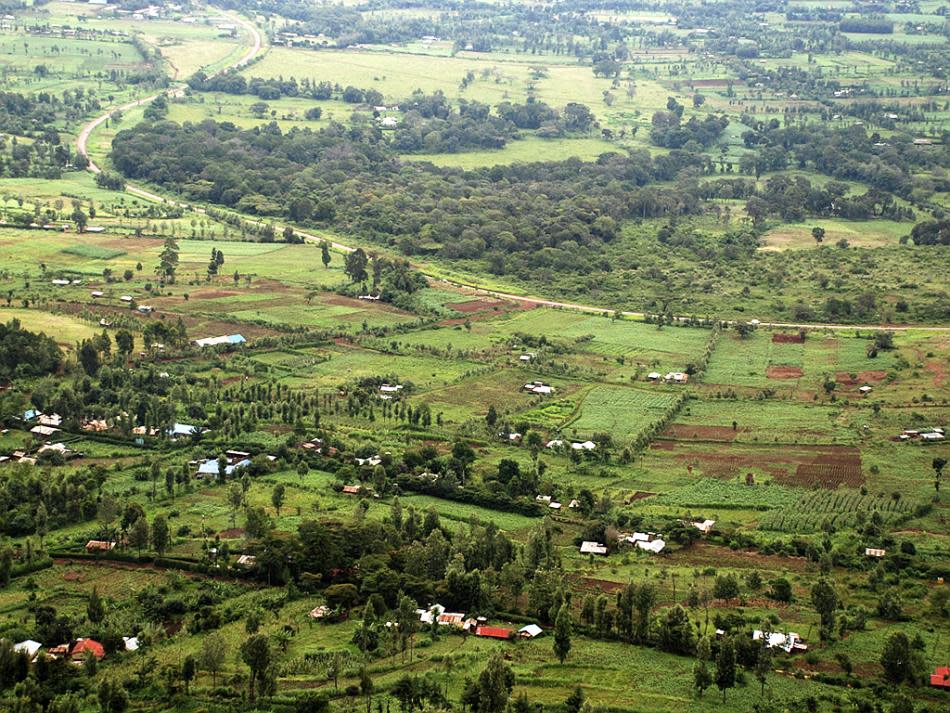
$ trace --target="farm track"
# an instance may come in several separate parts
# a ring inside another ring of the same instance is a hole
[[[615,315],[635,319],[644,319],[648,313],[637,311],[622,311],[574,302],[566,302],[528,295],[522,295],[481,287],[478,283],[447,279],[420,265],[413,265],[432,282],[470,290],[476,294],[503,300],[513,301],[526,306],[555,308],[600,315]],[[761,322],[758,326],[765,328],[846,331],[868,329],[907,332],[918,331],[950,333],[950,325],[867,324],[855,325],[828,323]],[[79,133],[76,144],[77,151],[88,158],[88,141],[92,132],[107,121],[112,113],[117,110],[124,112],[154,100],[160,93],[155,94],[118,106],[112,107],[86,124]],[[235,17],[236,21],[251,34],[253,41],[251,46],[241,58],[217,73],[242,67],[256,57],[263,47],[263,40],[259,30],[252,22],[242,17]],[[206,213],[206,209],[197,205],[174,200],[132,183],[126,183],[125,191],[140,198],[154,202],[170,204],[192,209],[201,214]],[[298,229],[295,225],[285,224],[274,224],[275,231],[280,232],[286,226],[291,227],[298,236],[311,243],[322,243],[326,238]],[[357,248],[329,239],[330,248],[343,253],[352,252]],[[90,159],[88,170],[95,174],[100,173],[102,169]],[[171,96],[181,96],[186,87],[179,86],[170,92]],[[241,216],[250,224],[259,226],[265,223]],[[723,320],[723,324],[736,324],[741,320]]]

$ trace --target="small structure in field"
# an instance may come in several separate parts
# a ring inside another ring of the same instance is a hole
[[[883,558],[886,554],[886,550],[881,548],[877,548],[865,547],[865,555],[870,557],[879,558]]]
[[[514,632],[510,629],[500,627],[478,626],[475,631],[475,635],[479,637],[506,640],[510,640],[512,637]]]
[[[707,519],[701,522],[692,522],[693,526],[697,528],[702,534],[707,535],[712,529],[715,524],[714,520]]]
[[[88,553],[96,552],[110,552],[116,545],[115,541],[109,540],[91,540],[86,543],[85,548]]]
[[[42,643],[28,639],[18,643],[13,646],[13,650],[17,653],[25,653],[31,661],[35,659],[39,651],[42,647]]]
[[[529,624],[518,630],[518,636],[523,639],[532,639],[538,637],[544,633],[540,626],[533,624]]]
[[[576,442],[571,444],[571,448],[574,450],[592,451],[596,449],[596,444],[589,440],[582,442]]]
[[[603,544],[591,541],[583,541],[580,546],[580,554],[588,554],[607,555],[609,549]]]
[[[808,647],[802,641],[800,635],[794,632],[783,633],[779,632],[768,632],[766,637],[766,633],[760,630],[753,630],[752,637],[754,641],[760,641],[764,640],[766,648],[779,648],[788,653],[794,651],[806,651]]]
[[[665,540],[658,538],[648,541],[637,541],[636,545],[639,549],[650,552],[654,554],[659,554],[665,547]]]
[[[536,380],[525,384],[524,389],[525,391],[539,395],[551,395],[554,391],[553,387],[543,382],[543,381]]]
[[[930,686],[940,688],[946,690],[950,690],[950,666],[936,667],[934,671],[930,676]]]
[[[670,372],[666,374],[665,379],[664,379],[666,383],[681,384],[686,384],[689,379],[689,375],[684,372]]]
[[[240,334],[233,334],[229,335],[224,335],[216,337],[201,338],[194,341],[195,346],[202,348],[210,346],[235,345],[246,343],[247,340]]]
[[[70,658],[74,664],[83,664],[87,656],[91,655],[97,659],[102,659],[105,655],[104,647],[98,641],[87,638],[78,638],[70,652]]]

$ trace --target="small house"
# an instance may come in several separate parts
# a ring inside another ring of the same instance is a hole
[[[137,637],[131,637],[123,636],[124,650],[128,652],[137,651],[140,647],[140,643]]]
[[[247,568],[253,568],[256,564],[256,556],[247,554],[243,554],[238,557],[236,564],[237,566]]]
[[[671,372],[666,374],[665,379],[666,383],[683,384],[687,383],[689,378],[688,374],[681,372]]]
[[[67,643],[49,647],[48,647],[46,652],[48,656],[55,659],[64,658],[69,655],[70,645]]]
[[[62,416],[54,413],[50,415],[44,414],[40,414],[38,418],[39,425],[57,427],[61,425],[63,420]]]
[[[873,390],[871,386],[867,385],[862,385],[858,390],[861,394],[865,395],[869,393]]]
[[[417,609],[416,613],[419,617],[421,623],[430,625],[437,620],[437,618],[445,612],[445,607],[440,604],[433,604],[427,609]]]
[[[596,444],[588,439],[587,441],[581,442],[572,443],[570,447],[574,450],[592,451],[596,449]]]
[[[701,522],[696,522],[692,523],[701,533],[705,535],[709,533],[712,529],[716,521],[707,519]]]
[[[579,501],[576,499],[572,499],[569,504],[568,507],[570,509],[575,509],[579,507],[580,505]]]
[[[522,434],[517,432],[513,432],[506,435],[509,442],[516,443],[520,442],[522,439]]]
[[[559,448],[564,445],[564,441],[560,439],[554,439],[546,442],[546,448],[550,449]]]
[[[551,509],[557,511],[561,510],[562,506],[561,503],[552,501],[548,505],[549,509]]]
[[[51,283],[55,286],[67,286],[71,284],[69,279],[54,279]]]
[[[345,494],[356,495],[360,494],[361,486],[357,485],[346,485],[342,487],[342,492]]]
[[[548,495],[542,495],[540,494],[536,496],[536,502],[548,504],[552,502],[552,496]]]
[[[886,554],[886,550],[881,548],[876,548],[866,547],[865,550],[865,555],[871,557],[879,558],[883,558]]]
[[[950,666],[936,667],[934,671],[930,676],[930,686],[941,688],[945,690],[950,690]]]
[[[658,538],[646,542],[641,540],[636,542],[636,545],[639,549],[650,552],[654,554],[659,554],[665,547],[665,541]]]
[[[661,380],[661,373],[654,371],[647,374],[647,380],[655,382]]]
[[[152,306],[146,305],[140,305],[137,309],[140,313],[145,314],[149,314],[154,311]]]
[[[456,628],[462,628],[465,620],[465,613],[449,612],[443,612],[437,616],[436,622],[440,626],[450,626]]]
[[[130,295],[123,295],[121,296],[120,297],[120,301],[127,302],[125,303],[130,303],[133,301],[133,297]]]
[[[100,298],[104,296],[104,292],[97,290],[90,292],[91,297],[96,298]]]
[[[475,631],[475,636],[505,640],[509,640],[513,634],[513,630],[500,627],[478,626]]]
[[[529,624],[518,630],[519,637],[523,639],[533,639],[543,634],[541,627],[535,624]]]
[[[200,432],[201,429],[193,425],[178,423],[176,422],[166,431],[170,439],[175,440],[182,437],[188,436],[192,436]]]
[[[37,425],[30,429],[30,432],[35,436],[39,438],[48,438],[60,432],[60,429],[49,426]]]
[[[195,345],[201,348],[210,346],[233,345],[243,344],[247,340],[240,334],[233,334],[229,335],[223,335],[221,336],[198,339],[194,341]]]
[[[92,639],[84,638],[79,638],[70,651],[70,657],[73,662],[77,664],[82,664],[87,656],[91,655],[98,659],[104,658],[105,654],[104,648],[101,643]]]
[[[35,659],[39,651],[42,647],[41,643],[30,639],[19,642],[13,646],[13,650],[17,653],[25,653],[31,661]]]
[[[114,549],[116,542],[109,540],[91,540],[86,543],[85,548],[88,553],[96,552],[108,552]]]
[[[808,647],[801,641],[801,637],[796,632],[788,632],[787,634],[779,632],[768,632],[766,637],[766,633],[760,630],[753,630],[752,637],[754,641],[764,641],[767,648],[779,648],[788,653],[795,651],[806,651]]]
[[[583,541],[580,547],[580,554],[588,554],[607,555],[609,549],[603,544],[591,541]]]

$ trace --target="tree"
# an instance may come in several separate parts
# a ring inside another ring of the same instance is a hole
[[[99,353],[92,341],[86,340],[81,343],[78,359],[83,369],[89,376],[93,377],[97,375],[101,367],[101,363]]]
[[[786,578],[778,578],[770,582],[770,589],[766,596],[778,602],[788,603],[792,601],[793,596],[791,583]]]
[[[76,226],[78,233],[83,233],[88,223],[88,217],[82,210],[80,205],[76,203],[71,217]]]
[[[824,228],[816,226],[811,229],[811,234],[816,243],[816,244],[820,245],[823,241],[826,232]]]
[[[489,429],[493,429],[498,419],[497,412],[494,405],[489,405],[485,420],[487,425]]]
[[[90,621],[95,624],[100,624],[104,618],[105,614],[105,608],[103,600],[99,595],[96,587],[94,587],[87,602],[87,616]]]
[[[34,517],[35,527],[35,532],[39,540],[41,548],[43,545],[44,539],[48,532],[49,521],[47,509],[44,502],[40,502]]]
[[[896,631],[889,636],[885,642],[880,661],[883,668],[886,680],[895,684],[916,682],[923,667],[923,660],[919,652],[914,650],[908,636],[902,631]]]
[[[325,240],[320,242],[321,254],[321,260],[325,268],[329,267],[331,260],[330,245],[328,241]]]
[[[934,484],[935,490],[939,493],[943,468],[947,465],[947,459],[942,457],[935,457],[932,462],[932,467],[935,473],[935,479]]]
[[[149,541],[149,530],[148,523],[143,515],[135,520],[130,529],[128,538],[130,546],[136,549],[140,554],[143,549],[147,548]]]
[[[725,702],[727,689],[734,687],[736,680],[736,660],[734,643],[731,638],[725,638],[721,643],[719,652],[716,658],[715,682],[717,687],[722,693],[724,702]]]
[[[265,681],[272,663],[272,654],[269,640],[266,635],[257,634],[252,636],[243,643],[240,650],[242,661],[250,668],[249,685],[249,700],[254,701],[256,697],[256,690]]]
[[[839,604],[839,599],[836,591],[827,578],[821,577],[811,589],[811,601],[821,619],[820,634],[821,641],[833,638],[835,622],[835,612]]]
[[[134,350],[134,337],[127,329],[122,329],[116,332],[115,337],[116,346],[120,354],[128,355]]]
[[[555,624],[554,641],[554,653],[562,664],[569,654],[572,644],[571,640],[572,632],[572,618],[569,605],[566,601],[561,606],[556,618]]]
[[[195,677],[196,673],[196,662],[194,656],[189,655],[183,661],[182,666],[181,677],[184,682],[185,694],[188,695],[190,683]]]
[[[665,612],[658,622],[657,631],[657,644],[662,650],[683,655],[692,653],[694,640],[693,635],[693,628],[686,612],[681,606],[677,605]]]
[[[236,515],[238,511],[244,503],[244,491],[241,483],[235,481],[230,483],[227,495],[227,499],[230,511],[230,516],[232,528],[235,526]]]
[[[176,240],[173,237],[167,236],[163,244],[163,248],[160,254],[160,259],[158,271],[160,276],[168,282],[174,282],[175,274],[179,261],[179,247]]]
[[[649,631],[650,617],[652,610],[656,603],[657,597],[656,591],[652,584],[644,583],[635,587],[633,593],[633,605],[636,610],[637,615],[634,628],[634,639],[639,643],[645,643],[649,637]]]
[[[211,674],[213,681],[213,686],[216,686],[216,676],[220,672],[225,660],[227,656],[227,643],[223,636],[217,632],[213,632],[203,640],[198,655],[198,664],[201,669]]]
[[[282,483],[278,483],[274,487],[272,492],[271,501],[276,511],[277,517],[280,518],[280,510],[284,502],[285,496],[285,487]]]
[[[564,706],[567,713],[580,713],[580,711],[584,709],[585,697],[583,689],[578,685],[566,700]]]
[[[362,248],[358,248],[352,252],[346,254],[344,271],[350,278],[352,282],[362,282],[368,279],[367,267],[368,265],[368,256]]]
[[[514,674],[498,653],[493,654],[485,668],[480,674],[477,681],[478,701],[476,713],[501,713],[505,710],[515,679]]]
[[[121,684],[105,678],[99,685],[97,692],[97,697],[101,713],[123,713],[127,710],[129,702],[127,693]]]
[[[170,532],[165,515],[160,514],[155,516],[152,526],[152,542],[154,550],[159,556],[163,556],[170,543]]]
[[[694,686],[701,698],[705,691],[712,683],[712,675],[709,670],[707,663],[711,656],[711,647],[707,637],[702,637],[697,646],[697,660],[693,670]]]
[[[767,675],[771,669],[772,659],[772,650],[767,644],[767,636],[763,636],[762,643],[758,651],[754,669],[756,678],[760,684],[760,696],[764,695],[765,688],[767,680]]]

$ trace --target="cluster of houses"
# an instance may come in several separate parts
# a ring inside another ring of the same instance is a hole
[[[770,649],[777,648],[782,650],[787,653],[807,651],[808,647],[802,641],[800,635],[794,632],[783,633],[779,632],[764,632],[760,630],[753,630],[751,638],[755,641],[763,641],[765,646]]]
[[[524,390],[529,393],[540,395],[549,395],[554,392],[554,388],[542,381],[535,380],[524,385]]]
[[[557,511],[562,509],[562,503],[555,501],[551,495],[536,495],[536,502],[547,505],[550,510]],[[578,500],[572,499],[568,505],[569,510],[578,508],[580,504]]]
[[[57,645],[45,649],[42,643],[28,639],[17,643],[12,647],[16,653],[22,653],[28,656],[31,662],[36,660],[42,653],[50,658],[57,659],[67,659],[77,665],[82,665],[89,656],[93,657],[98,660],[105,658],[105,650],[102,644],[92,638],[78,638],[74,642]],[[137,637],[127,637],[123,637],[125,651],[137,651],[140,647],[140,643]]]
[[[56,278],[51,281],[51,284],[58,287],[63,287],[73,285],[78,285],[82,284],[82,280],[78,279]]]
[[[429,608],[416,610],[420,623],[429,626],[435,625],[449,627],[480,637],[506,640],[521,639],[533,639],[543,634],[542,628],[534,624],[527,625],[517,630],[504,627],[489,626],[486,617],[473,617],[457,612],[448,612],[445,607],[440,604],[433,604]],[[394,626],[395,622],[387,622],[386,626]]]
[[[595,450],[597,446],[593,441],[588,440],[581,442],[570,442],[570,448],[571,450],[591,452]],[[561,439],[554,439],[546,442],[546,448],[551,449],[557,449],[566,447],[566,442]]]
[[[316,453],[322,455],[324,454],[324,443],[323,439],[315,437],[301,444],[301,449],[315,452]],[[326,455],[329,457],[333,457],[339,452],[335,447],[330,446],[326,448]]]
[[[203,338],[194,340],[195,346],[202,348],[212,346],[234,346],[246,343],[246,339],[240,334],[232,334],[213,337]]]
[[[652,371],[647,376],[647,380],[654,383],[658,383],[662,381],[669,384],[687,384],[690,376],[684,372],[668,372],[665,376],[656,371]]]
[[[933,427],[925,429],[905,429],[898,437],[898,441],[912,441],[935,442],[943,441],[945,438],[945,430],[940,427]]]
[[[378,397],[383,400],[391,400],[402,392],[404,388],[404,384],[396,384],[382,383],[378,388]]]
[[[224,475],[229,478],[251,465],[250,453],[236,450],[227,450],[224,455],[226,461],[224,469]],[[217,479],[221,473],[221,464],[217,457],[196,461],[190,461],[189,465],[196,467],[195,479]]]

